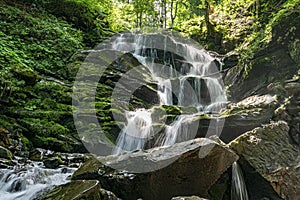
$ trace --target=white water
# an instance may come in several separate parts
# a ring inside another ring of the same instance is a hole
[[[192,125],[190,124],[193,118],[193,115],[179,115],[174,121],[171,125],[167,126],[165,133],[166,135],[161,140],[158,140],[158,145],[160,146],[164,146],[171,145],[175,143],[186,141],[192,139],[190,135],[189,134],[189,127]]]
[[[232,177],[231,194],[231,200],[249,200],[248,195],[242,172],[237,162],[234,162],[232,166]]]
[[[228,102],[221,82],[221,77],[213,74],[218,74],[218,70],[214,64],[214,58],[212,57],[202,49],[198,49],[193,46],[176,41],[176,39],[167,36],[163,39],[141,34],[137,34],[128,38],[122,34],[113,42],[112,49],[120,51],[129,51],[144,65],[148,68],[153,78],[158,84],[159,105],[173,105],[174,101],[173,96],[173,92],[177,97],[177,105],[182,106],[194,106],[199,112],[218,113],[223,107]],[[145,142],[153,135],[151,115],[151,110],[141,109],[134,111],[129,111],[126,113],[127,125],[121,131],[118,137],[115,148],[113,151],[114,155],[123,151],[130,151],[144,148]],[[173,123],[165,126],[165,133],[159,136],[154,145],[160,146],[171,145],[175,143],[193,139],[196,130],[190,127],[195,116],[195,114],[177,116]],[[172,42],[176,46],[173,50],[185,59],[178,62],[182,63],[177,71],[174,59],[167,50],[168,42]],[[156,42],[162,43],[163,51],[163,59],[163,64],[158,64],[154,62],[158,57],[158,49],[152,48],[159,43]],[[209,101],[201,99],[201,89],[201,83],[206,85],[209,91]],[[178,80],[180,85],[172,85],[172,80]]]
[[[68,168],[66,173],[62,173],[62,168],[56,169],[45,169],[42,162],[38,162],[31,162],[33,163],[22,166],[16,166],[12,169],[0,169],[0,200],[28,200],[32,199],[40,192],[47,188],[58,185],[64,184],[70,181],[67,179],[71,176],[76,169],[74,168]]]
[[[139,109],[135,111],[130,111],[126,112],[127,124],[121,131],[117,140],[117,144],[113,151],[114,154],[117,154],[125,150],[127,151],[131,151],[139,149],[143,149],[145,143],[147,139],[151,136],[152,130],[152,123],[151,114],[152,113],[147,110],[143,109]]]

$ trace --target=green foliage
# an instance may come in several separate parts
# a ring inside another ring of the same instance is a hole
[[[105,38],[111,34],[108,23],[106,19],[112,8],[112,0],[20,0],[25,4],[30,6],[34,5],[44,9],[46,12],[50,13],[55,16],[66,21],[70,24],[75,28],[83,31],[83,39],[85,44],[90,47],[93,47],[103,40]]]
[[[41,10],[30,10],[30,14],[26,9],[28,8],[21,9],[1,3],[0,13],[2,17],[0,24],[0,41],[1,47],[0,51],[1,55],[4,59],[0,61],[1,68],[5,68],[8,74],[9,69],[15,66],[28,69],[30,68],[42,73],[48,73],[52,70],[56,70],[60,69],[66,65],[68,58],[74,54],[76,50],[82,47],[82,36],[81,32],[73,28],[65,22],[57,19]]]
[[[242,46],[238,49],[237,49],[241,56],[241,62],[244,67],[244,77],[247,77],[248,72],[251,70],[251,64],[250,60],[258,53],[267,47],[271,42],[275,42],[284,43],[284,37],[280,37],[274,36],[274,31],[281,32],[282,36],[284,31],[287,35],[294,31],[293,28],[288,26],[287,28],[291,28],[291,30],[288,30],[280,25],[286,25],[286,22],[282,23],[283,20],[293,12],[300,12],[300,2],[295,0],[289,0],[282,5],[278,5],[278,12],[274,12],[268,17],[264,17],[264,21],[255,23],[252,26],[254,30],[251,35],[247,38]],[[274,28],[278,26],[281,27],[279,31]],[[269,21],[266,20],[269,19]]]
[[[65,77],[71,73],[76,73],[71,66],[73,55],[78,51],[105,37],[101,26],[105,23],[103,11],[99,1],[81,1],[77,0],[61,1],[50,1],[22,0],[18,1],[0,1],[0,58],[0,119],[1,125],[12,131],[13,137],[21,137],[23,151],[34,147],[55,148],[59,150],[59,146],[63,146],[61,150],[68,151],[72,151],[79,146],[78,141],[66,139],[78,135],[73,125],[71,99],[72,101],[72,89],[69,82],[61,81],[61,76]],[[68,145],[60,145],[66,141]],[[69,7],[61,6],[68,3]],[[93,6],[95,2],[99,6]],[[71,10],[68,9],[72,6]]]

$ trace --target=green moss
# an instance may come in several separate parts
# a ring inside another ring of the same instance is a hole
[[[74,149],[71,144],[70,144],[65,141],[60,140],[56,138],[52,137],[34,136],[36,137],[30,138],[35,147],[44,148],[46,147],[55,151],[62,152],[70,152],[74,151]]]
[[[290,54],[292,58],[297,64],[300,68],[300,38],[298,39],[296,39],[289,44],[289,48]]]
[[[60,135],[67,135],[69,132],[69,130],[60,124],[50,121],[44,119],[32,118],[24,118],[26,119],[22,119],[21,122],[28,130],[29,135],[37,135],[45,137],[56,137]]]
[[[262,51],[268,47],[271,42],[276,42],[282,45],[289,45],[284,43],[295,33],[295,29],[289,25],[297,24],[300,18],[298,17],[295,18],[293,14],[300,11],[300,5],[299,1],[293,0],[288,0],[282,4],[278,4],[278,7],[276,7],[276,12],[272,12],[272,14],[268,16],[262,17],[265,21],[259,21],[253,24],[253,31],[246,39],[241,47],[236,50],[241,54],[240,65],[244,67],[244,72],[243,76],[246,78],[248,74],[252,67],[251,60]],[[270,9],[266,7],[263,13]]]
[[[166,113],[170,115],[180,115],[181,113],[181,108],[178,106],[172,106],[164,105],[162,106]]]
[[[80,146],[78,140],[73,138],[77,136],[72,117],[72,91],[71,82],[74,78],[85,56],[78,57],[76,53],[86,47],[90,48],[110,34],[105,20],[106,16],[99,1],[93,0],[65,0],[61,1],[53,0],[48,1],[26,0],[14,1],[0,1],[0,14],[1,18],[0,27],[0,120],[2,126],[11,130],[12,135],[19,135],[25,151],[34,147],[51,148],[69,151]],[[107,87],[102,91],[106,96]]]
[[[23,149],[25,151],[29,151],[33,149],[33,145],[32,142],[25,137],[23,136],[21,136],[21,140],[23,144],[22,150]]]

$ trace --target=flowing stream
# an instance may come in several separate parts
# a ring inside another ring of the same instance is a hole
[[[227,99],[223,88],[222,81],[216,62],[222,64],[201,48],[196,48],[195,46],[178,41],[174,38],[169,36],[161,36],[153,34],[134,34],[133,36],[128,34],[122,34],[112,43],[112,49],[120,51],[130,51],[139,61],[139,62],[147,67],[158,86],[157,91],[160,105],[174,105],[195,107],[198,112],[190,114],[180,115],[170,124],[166,126],[164,132],[155,142],[156,146],[160,146],[171,145],[177,142],[186,141],[195,137],[195,128],[192,132],[188,127],[192,122],[196,115],[200,113],[218,113],[226,103]],[[151,109],[138,109],[134,111],[126,111],[126,117],[127,123],[120,133],[117,140],[113,153],[117,154],[123,151],[131,151],[144,148],[146,141],[153,136],[153,126],[151,118]],[[164,49],[155,48],[156,44]],[[174,94],[177,98],[177,102],[174,101]],[[175,53],[170,52],[170,49],[175,51]],[[170,44],[174,46],[170,48]]]
[[[231,200],[249,200],[246,186],[243,176],[242,171],[239,166],[237,162],[234,162],[232,166],[232,177],[231,194]]]
[[[17,165],[8,169],[0,169],[0,200],[27,200],[34,199],[38,193],[44,190],[55,186],[64,184],[68,182],[70,177],[77,168],[69,168],[47,169],[45,168],[42,162],[28,162],[27,164],[23,164]]]

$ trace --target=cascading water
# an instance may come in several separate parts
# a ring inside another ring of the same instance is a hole
[[[120,51],[129,51],[138,59],[140,63],[146,66],[149,70],[153,79],[157,82],[158,88],[157,94],[160,100],[160,105],[174,105],[173,93],[177,98],[177,106],[194,106],[198,111],[198,113],[218,113],[227,101],[221,82],[221,78],[216,67],[213,67],[215,59],[202,49],[198,49],[191,45],[176,41],[168,36],[164,38],[159,38],[160,43],[164,43],[161,52],[153,46],[156,38],[152,35],[138,34],[126,38],[126,34],[122,34],[113,42],[112,49]],[[144,148],[145,143],[153,133],[151,117],[151,110],[141,109],[134,111],[128,111],[126,114],[127,124],[121,131],[118,137],[113,153],[117,154],[123,151],[130,151]],[[171,145],[177,142],[185,141],[193,138],[188,127],[192,122],[196,113],[177,116],[173,123],[165,126],[164,134],[160,135],[155,143],[158,146]],[[177,59],[167,50],[168,42],[175,44],[176,52],[180,53],[183,59]],[[209,94],[209,100],[202,98],[203,83],[208,88]],[[154,63],[159,59],[161,64]],[[178,85],[173,85],[177,81]]]
[[[248,195],[242,172],[237,162],[234,162],[232,166],[232,177],[231,194],[231,200],[249,200]]]
[[[32,162],[28,164],[17,165],[10,169],[0,169],[0,200],[27,200],[34,199],[38,193],[48,188],[58,185],[64,184],[69,182],[69,178],[77,168],[67,168],[49,169],[45,169],[42,162]]]
[[[139,109],[135,111],[130,111],[126,112],[127,124],[122,130],[117,140],[117,145],[113,152],[115,154],[122,152],[123,150],[130,151],[138,149],[143,149],[146,140],[150,137],[152,130],[152,123],[151,114],[152,113],[147,110],[143,109]]]

